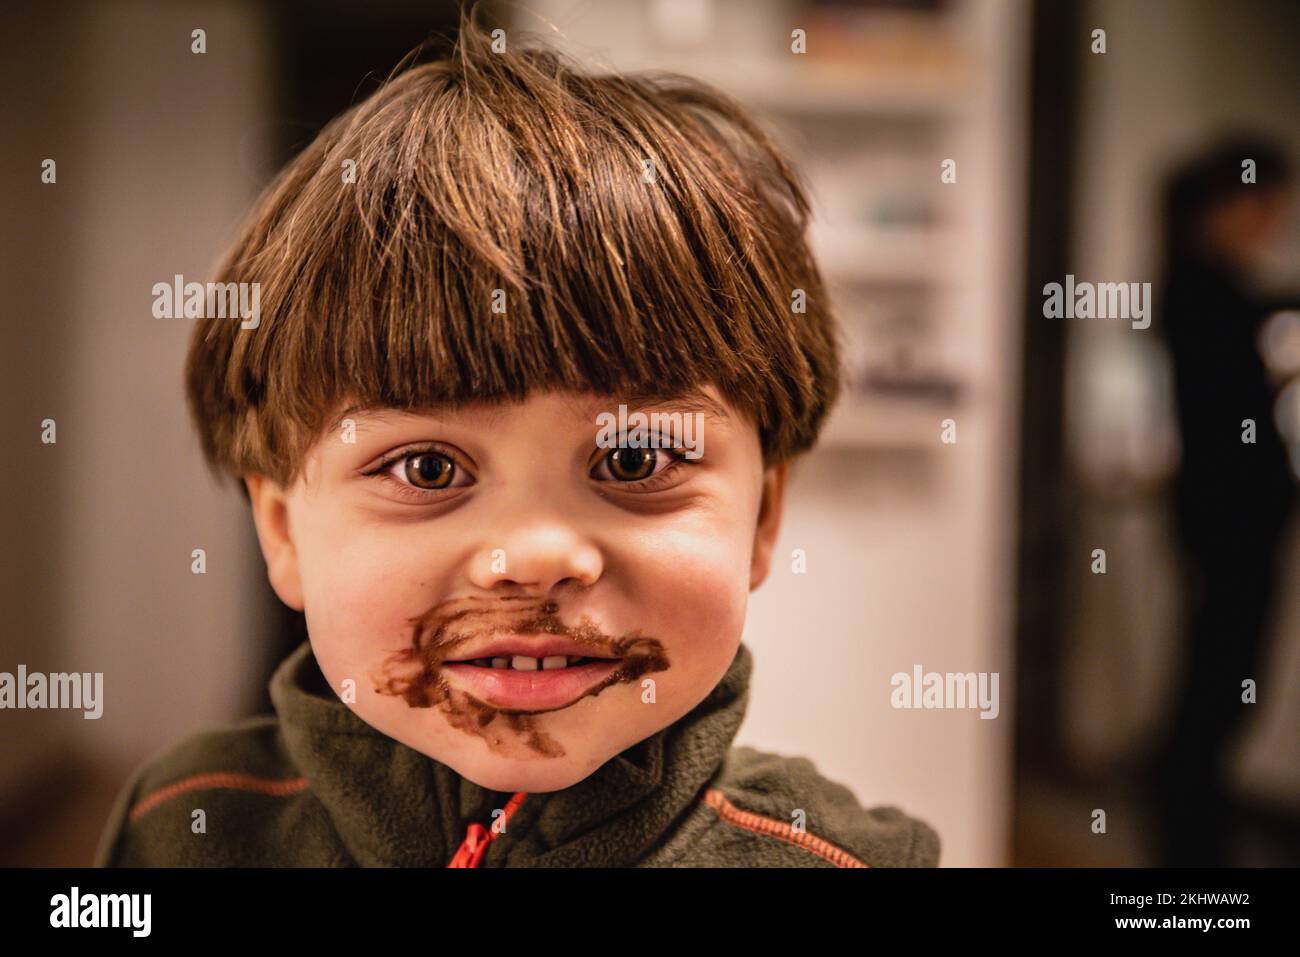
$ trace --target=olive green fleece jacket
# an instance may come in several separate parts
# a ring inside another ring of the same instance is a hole
[[[820,776],[811,762],[731,745],[747,707],[752,654],[743,643],[719,686],[685,717],[614,757],[587,778],[562,791],[521,795],[490,791],[367,725],[331,692],[306,641],[278,667],[269,685],[277,715],[251,718],[221,730],[195,734],[140,767],[119,794],[96,852],[95,866],[447,866],[472,830],[480,835],[506,812],[504,831],[499,824],[472,867],[704,866],[775,867],[936,866],[940,840],[932,827],[892,807],[862,808],[848,788]]]

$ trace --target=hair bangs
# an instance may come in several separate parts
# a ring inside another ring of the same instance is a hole
[[[839,387],[838,346],[821,280],[804,241],[808,207],[803,188],[781,153],[731,100],[700,83],[674,75],[592,76],[578,72],[550,50],[492,53],[488,36],[467,25],[450,59],[411,68],[335,119],[270,185],[219,271],[220,282],[260,282],[263,322],[256,330],[208,319],[196,331],[187,370],[191,403],[209,459],[237,475],[256,471],[287,483],[340,405],[409,409],[523,398],[535,390],[558,388],[609,394],[684,395],[710,383],[758,425],[766,462],[783,459],[809,446]],[[791,305],[797,293],[808,303],[801,313]]]

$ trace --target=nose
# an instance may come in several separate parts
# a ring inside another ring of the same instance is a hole
[[[516,527],[495,541],[486,541],[482,552],[472,564],[470,579],[476,587],[487,590],[503,586],[522,586],[545,594],[558,587],[592,586],[603,573],[603,556],[601,550],[574,526],[562,520],[534,519],[524,526]]]

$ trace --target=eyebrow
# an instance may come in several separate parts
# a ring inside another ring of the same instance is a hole
[[[467,403],[448,401],[435,403],[425,407],[408,408],[384,405],[380,403],[359,403],[351,405],[338,416],[327,431],[336,431],[349,417],[361,414],[378,421],[399,416],[418,416],[425,415],[438,416],[457,411]],[[486,413],[491,414],[500,414],[493,408],[487,408]],[[363,423],[357,423],[357,430],[363,429]]]
[[[697,390],[678,393],[667,393],[654,390],[640,390],[609,397],[602,397],[589,401],[588,408],[593,411],[589,417],[594,418],[595,411],[606,411],[611,399],[626,405],[630,412],[654,406],[672,406],[672,412],[692,413],[699,412],[712,415],[723,421],[729,421],[730,417],[725,409],[706,394]],[[348,418],[359,413],[364,413],[376,419],[399,415],[418,414],[438,414],[455,408],[462,403],[445,402],[436,404],[425,409],[411,410],[363,403],[351,405],[336,418],[327,431],[337,431]]]
[[[656,391],[639,391],[623,394],[615,398],[628,406],[629,412],[652,406],[672,406],[671,411],[687,413],[701,412],[712,415],[721,420],[727,421],[730,417],[724,408],[703,392],[695,390],[682,393],[664,393]],[[601,411],[606,411],[603,407],[609,403],[608,397],[591,402],[591,408],[601,406]]]
[[[383,406],[362,403],[352,405],[344,410],[333,422],[325,432],[332,432],[337,431],[347,419],[359,413],[364,413],[373,418],[380,419],[406,413],[406,410]],[[361,424],[357,423],[357,428],[361,429]]]

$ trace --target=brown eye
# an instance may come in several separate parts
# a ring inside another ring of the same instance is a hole
[[[651,448],[619,448],[611,451],[608,460],[611,474],[620,481],[636,481],[649,477],[654,471],[656,463],[656,450]]]
[[[405,461],[405,475],[408,482],[416,488],[428,490],[434,490],[447,488],[455,472],[455,464],[449,457],[436,453],[426,452],[410,456]]]

